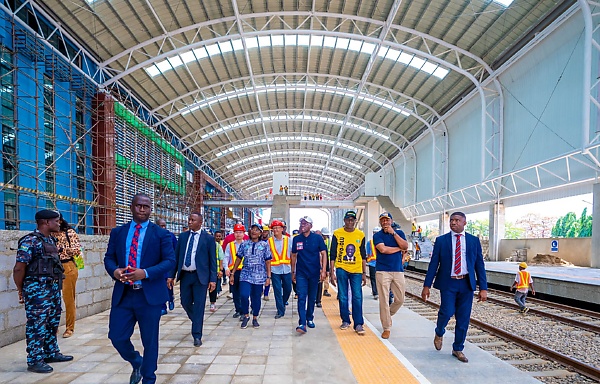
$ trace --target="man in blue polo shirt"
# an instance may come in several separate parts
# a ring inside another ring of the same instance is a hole
[[[298,303],[299,325],[295,330],[300,334],[306,333],[306,325],[310,328],[314,328],[314,309],[318,288],[318,282],[326,279],[327,249],[323,240],[322,236],[311,232],[313,220],[307,216],[305,216],[300,219],[299,235],[293,238],[291,258],[291,263],[292,281],[296,283],[296,292],[298,296]]]
[[[389,339],[392,323],[392,316],[399,310],[403,303],[405,292],[405,287],[403,261],[404,252],[408,249],[408,244],[403,230],[392,228],[393,220],[392,215],[386,211],[379,216],[380,225],[382,229],[373,235],[373,242],[375,245],[377,255],[376,260],[376,277],[377,291],[381,297],[379,301],[380,318],[383,330],[381,337],[384,339]],[[389,303],[389,296],[390,288],[394,296],[394,300],[392,304]]]

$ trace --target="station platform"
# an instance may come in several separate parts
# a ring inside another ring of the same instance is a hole
[[[531,274],[536,292],[556,297],[579,301],[593,305],[600,303],[600,269],[572,266],[529,265],[527,269]],[[488,283],[494,284],[510,288],[519,269],[518,262],[485,262]],[[431,258],[422,258],[418,260],[410,260],[409,265],[422,272],[427,270]]]
[[[334,291],[332,297],[323,297],[323,309],[316,308],[315,319],[316,327],[303,336],[295,332],[297,321],[296,300],[291,299],[285,317],[275,320],[276,309],[273,297],[263,305],[259,319],[260,328],[241,329],[238,319],[232,318],[234,304],[223,295],[217,300],[217,312],[206,311],[203,346],[195,348],[190,333],[190,323],[177,300],[175,310],[161,318],[159,363],[157,373],[157,383],[422,383],[496,383],[517,382],[525,384],[539,382],[529,375],[467,342],[465,351],[470,363],[461,363],[451,355],[452,333],[446,332],[443,351],[436,351],[433,346],[434,323],[404,307],[393,318],[394,323],[389,340],[380,339],[381,329],[378,311],[378,301],[372,299],[370,287],[363,287],[366,336],[360,336],[350,329],[339,330],[341,322]],[[119,357],[107,337],[109,311],[77,320],[74,336],[65,340],[59,336],[61,352],[75,356],[72,362],[52,364],[54,372],[50,374],[35,374],[26,371],[25,340],[0,348],[0,383],[128,383],[131,367]],[[137,330],[132,339],[137,348],[142,350]]]

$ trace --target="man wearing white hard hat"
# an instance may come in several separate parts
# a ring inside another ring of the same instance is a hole
[[[372,294],[374,299],[377,300],[378,298],[378,294],[376,280],[376,249],[373,240],[369,240],[366,246],[367,260],[367,265],[369,269],[369,275],[371,286]],[[381,231],[381,227],[373,227],[373,235],[378,232]]]
[[[307,332],[306,327],[315,328],[314,317],[314,307],[316,299],[319,281],[323,281],[326,276],[326,269],[327,257],[325,244],[321,236],[311,232],[313,222],[310,217],[305,216],[300,219],[300,225],[299,234],[293,239],[291,259],[292,281],[296,283],[296,288],[298,296],[298,306],[299,324],[296,330],[299,334],[303,334]]]

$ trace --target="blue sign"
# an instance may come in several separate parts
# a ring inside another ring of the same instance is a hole
[[[558,240],[552,240],[551,245],[551,252],[558,252]]]

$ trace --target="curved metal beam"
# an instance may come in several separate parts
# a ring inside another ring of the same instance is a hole
[[[315,179],[300,177],[294,177],[290,176],[289,180],[291,181],[289,186],[293,186],[295,181],[296,184],[301,183],[316,183],[314,187],[318,186],[319,180]],[[239,189],[249,193],[253,193],[252,189],[264,184],[268,185],[273,181],[265,180],[266,181],[261,181],[250,184],[246,187]],[[330,190],[340,191],[344,191],[346,190],[343,186],[336,185],[329,183],[322,183],[325,187],[330,188]],[[272,183],[271,185],[266,188],[272,188]]]
[[[360,183],[351,178],[342,177],[338,174],[334,172],[330,172],[326,175],[323,175],[325,179],[333,181],[338,181],[342,182],[346,184],[352,184],[357,187],[360,186]],[[273,171],[265,168],[264,169],[252,174],[252,179],[261,180],[272,178]],[[283,167],[277,171],[287,172],[291,175],[294,174],[298,174],[302,175],[309,174],[311,173],[306,170],[286,169],[287,168]],[[246,188],[246,184],[251,180],[246,178],[246,180],[240,181],[236,183],[241,189]],[[336,177],[330,176],[330,174],[335,176]],[[275,162],[275,168],[277,165]],[[252,183],[247,185],[253,185]]]

